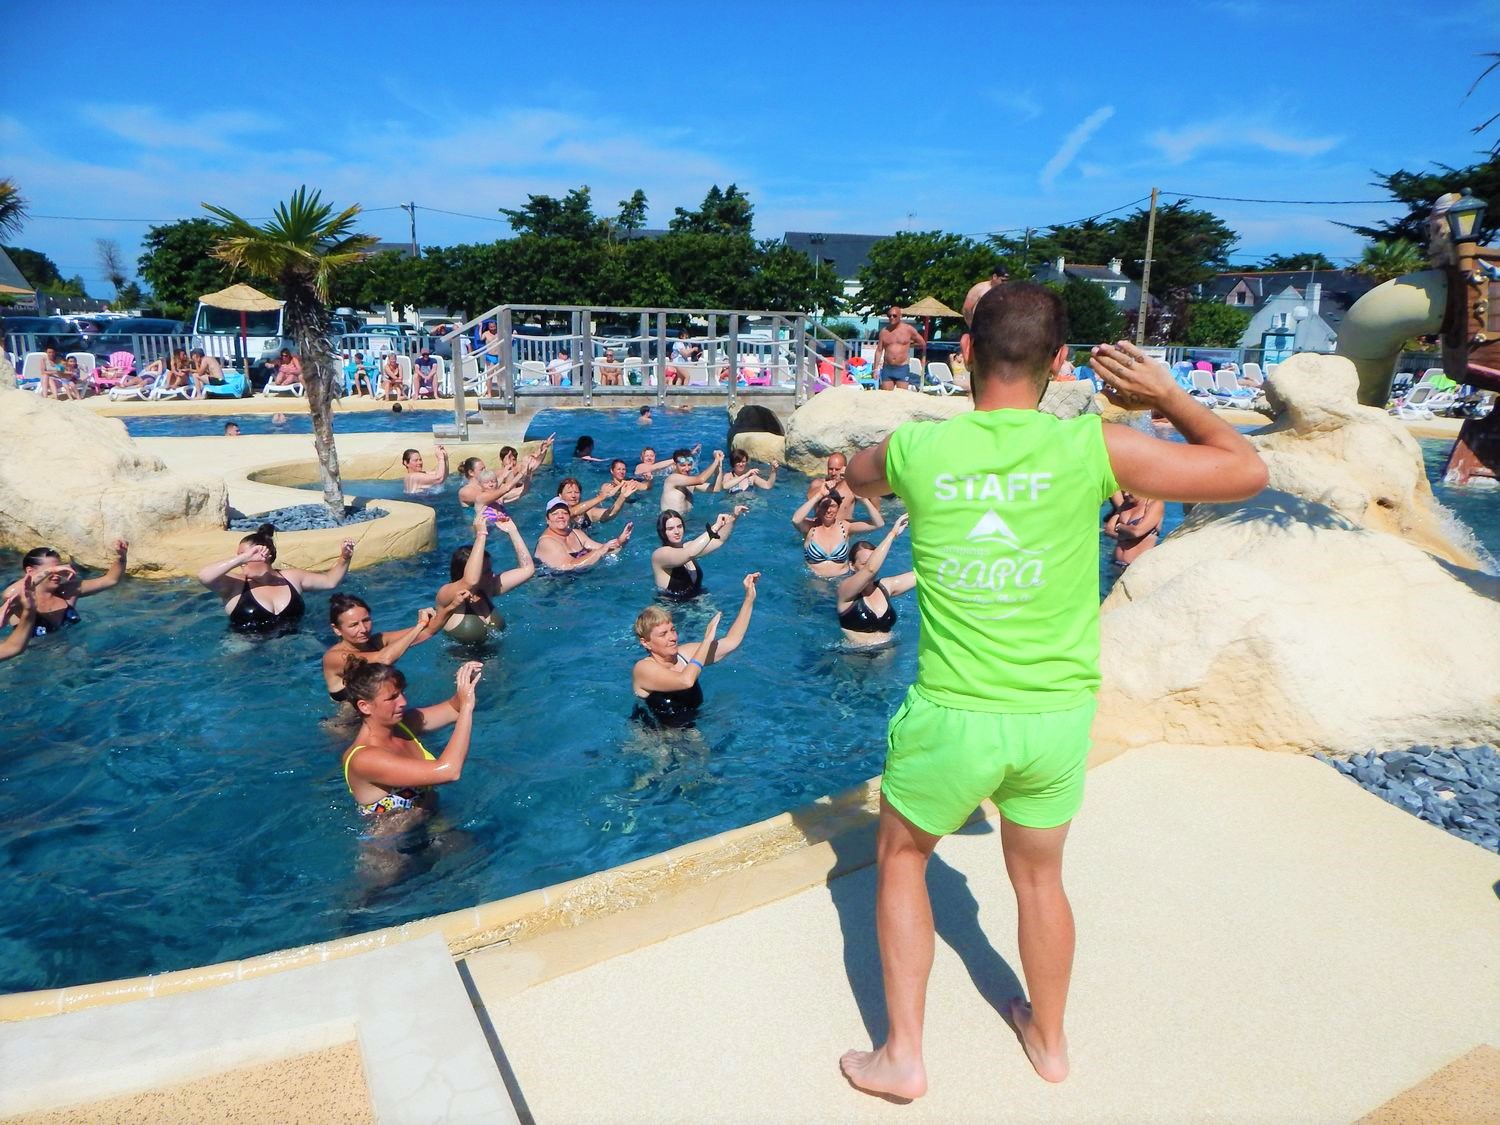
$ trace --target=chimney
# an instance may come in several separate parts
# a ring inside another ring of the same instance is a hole
[[[1122,260],[1116,257],[1109,260],[1108,267],[1114,274],[1122,274]]]
[[[1312,315],[1317,315],[1319,311],[1321,298],[1322,283],[1314,282],[1308,286],[1308,301]]]
[[[1054,262],[1054,267],[1059,274],[1065,272],[1065,260],[1063,256],[1059,255]]]

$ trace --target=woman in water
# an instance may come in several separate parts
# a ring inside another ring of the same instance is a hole
[[[753,609],[759,572],[746,574],[743,581],[745,596],[737,616],[723,640],[715,638],[723,614],[717,613],[711,618],[701,642],[679,646],[677,630],[670,614],[660,606],[652,605],[641,611],[635,622],[634,631],[647,655],[635,663],[632,670],[632,691],[647,712],[664,725],[679,726],[692,721],[704,698],[698,679],[705,668],[722,660],[739,647],[747,631]]]
[[[10,635],[0,642],[0,662],[21,654],[33,634],[36,617],[36,601],[32,578],[27,576],[22,579],[19,591],[6,597],[0,604],[0,624],[14,617],[15,623]]]
[[[452,603],[466,592],[470,595],[467,603],[456,610],[443,626],[449,636],[462,643],[476,643],[485,639],[489,630],[503,628],[503,619],[494,606],[495,599],[524,583],[535,575],[535,565],[516,524],[504,513],[496,513],[492,519],[487,512],[482,512],[473,522],[475,536],[473,545],[457,548],[450,559],[451,581],[440,588],[435,599],[439,606]],[[497,574],[486,546],[492,522],[510,538],[517,565],[513,568]]]
[[[355,547],[354,540],[344,540],[339,559],[326,572],[314,572],[293,568],[276,569],[275,525],[266,523],[239,542],[240,551],[236,556],[203,567],[197,579],[221,598],[231,629],[241,632],[264,632],[295,625],[305,610],[302,594],[304,590],[331,590],[337,587],[347,572]],[[242,569],[240,575],[231,574],[238,568]]]
[[[733,449],[729,455],[729,466],[726,471],[722,466],[712,490],[716,492],[723,491],[733,493],[746,492],[753,488],[770,489],[775,485],[779,462],[770,462],[770,478],[762,477],[759,467],[750,467],[748,454],[743,449]]]
[[[802,504],[792,518],[793,525],[804,534],[804,558],[813,575],[823,578],[839,578],[849,573],[850,532],[868,532],[884,526],[884,519],[877,506],[870,499],[860,498],[869,513],[869,521],[848,521],[839,519],[840,499],[833,493],[811,498]]]
[[[409,708],[404,694],[405,678],[399,670],[382,663],[364,663],[351,670],[345,688],[363,722],[353,743],[341,756],[346,783],[360,813],[379,835],[406,831],[429,817],[437,806],[433,787],[459,780],[469,750],[477,684],[482,674],[482,663],[471,660],[457,669],[455,694],[442,703],[422,708]],[[455,727],[441,756],[434,757],[423,744],[420,737],[450,724]]]
[[[907,528],[908,516],[904,513],[898,516],[878,546],[866,541],[855,542],[851,554],[854,570],[838,584],[836,599],[837,615],[846,645],[868,647],[886,643],[896,623],[896,613],[892,598],[915,588],[915,573],[909,571],[880,580],[879,573],[895,540]]]
[[[485,462],[480,457],[469,457],[459,463],[458,470],[465,483],[459,489],[458,496],[461,506],[470,509],[481,509],[490,504],[514,502],[524,494],[533,476],[552,447],[553,436],[549,435],[526,459],[524,463],[518,463],[518,455],[514,447],[506,446],[500,450],[500,470],[491,481],[480,479],[487,472]]]
[[[23,557],[23,577],[6,588],[0,598],[9,601],[29,580],[34,593],[35,608],[34,637],[41,637],[82,621],[76,605],[78,600],[118,585],[127,567],[128,542],[117,539],[113,545],[115,558],[107,572],[100,577],[80,581],[73,567],[62,564],[59,553],[51,547],[35,547]],[[0,623],[21,613],[20,603],[11,603],[11,607],[0,618]]]
[[[606,522],[619,514],[626,500],[644,485],[636,481],[616,482],[612,480],[602,485],[598,493],[586,501],[582,499],[581,485],[577,478],[567,476],[559,485],[556,495],[568,502],[575,529],[586,530],[598,523]],[[606,509],[605,501],[613,496],[615,502]]]
[[[633,528],[633,523],[627,522],[620,535],[602,544],[593,540],[584,532],[573,527],[570,506],[562,497],[553,497],[546,505],[547,527],[539,539],[534,552],[539,562],[555,571],[576,571],[590,568],[607,555],[617,554],[628,542]]]
[[[1117,540],[1112,562],[1121,567],[1128,566],[1156,544],[1164,514],[1164,506],[1162,501],[1121,491],[1114,494],[1110,501],[1112,509],[1104,524],[1104,532]]]
[[[656,524],[661,546],[654,550],[651,557],[652,572],[658,593],[670,598],[686,600],[703,592],[703,573],[696,560],[719,549],[729,538],[739,517],[749,510],[746,505],[737,505],[730,513],[723,513],[706,525],[704,532],[684,544],[685,527],[682,515],[674,510],[662,511]]]
[[[344,681],[353,667],[363,663],[395,664],[411,646],[425,642],[437,633],[460,605],[468,602],[473,596],[468,590],[460,590],[453,601],[439,604],[439,608],[424,607],[418,611],[416,625],[398,632],[380,633],[374,631],[370,606],[356,595],[336,593],[331,596],[329,606],[330,625],[337,641],[324,653],[322,671],[330,698],[335,702],[350,702]]]
[[[408,494],[422,493],[439,489],[444,483],[449,473],[449,462],[446,448],[439,443],[435,448],[439,466],[429,471],[424,468],[422,453],[415,449],[406,449],[402,455],[402,461],[405,471],[404,492]]]

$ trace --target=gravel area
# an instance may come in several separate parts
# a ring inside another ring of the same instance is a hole
[[[1368,752],[1341,759],[1320,754],[1316,756],[1383,799],[1463,839],[1500,854],[1500,753],[1492,746],[1454,750],[1421,747],[1379,754]]]
[[[229,530],[252,532],[264,523],[272,523],[278,533],[336,528],[379,518],[385,514],[384,509],[372,508],[360,504],[349,507],[343,522],[336,522],[322,503],[292,506],[250,516],[236,515],[229,521]]]

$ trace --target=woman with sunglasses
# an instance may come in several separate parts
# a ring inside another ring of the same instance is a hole
[[[76,604],[78,600],[116,586],[124,575],[127,563],[128,542],[117,539],[113,546],[115,557],[108,571],[100,577],[80,581],[73,567],[62,563],[59,551],[50,547],[36,547],[23,557],[24,576],[6,588],[0,598],[9,606],[0,617],[0,624],[20,616],[20,602],[11,600],[29,581],[34,592],[35,610],[34,637],[41,637],[82,621]]]

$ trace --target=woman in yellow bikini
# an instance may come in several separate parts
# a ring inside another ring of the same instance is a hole
[[[404,692],[405,678],[397,668],[381,663],[363,663],[350,670],[344,685],[363,722],[352,746],[344,753],[342,763],[347,786],[374,834],[406,832],[428,818],[437,806],[434,787],[459,780],[469,749],[477,686],[483,667],[476,661],[463,664],[457,671],[455,695],[442,703],[422,708],[408,708]],[[451,724],[455,727],[443,752],[435,758],[423,744],[420,737]]]

